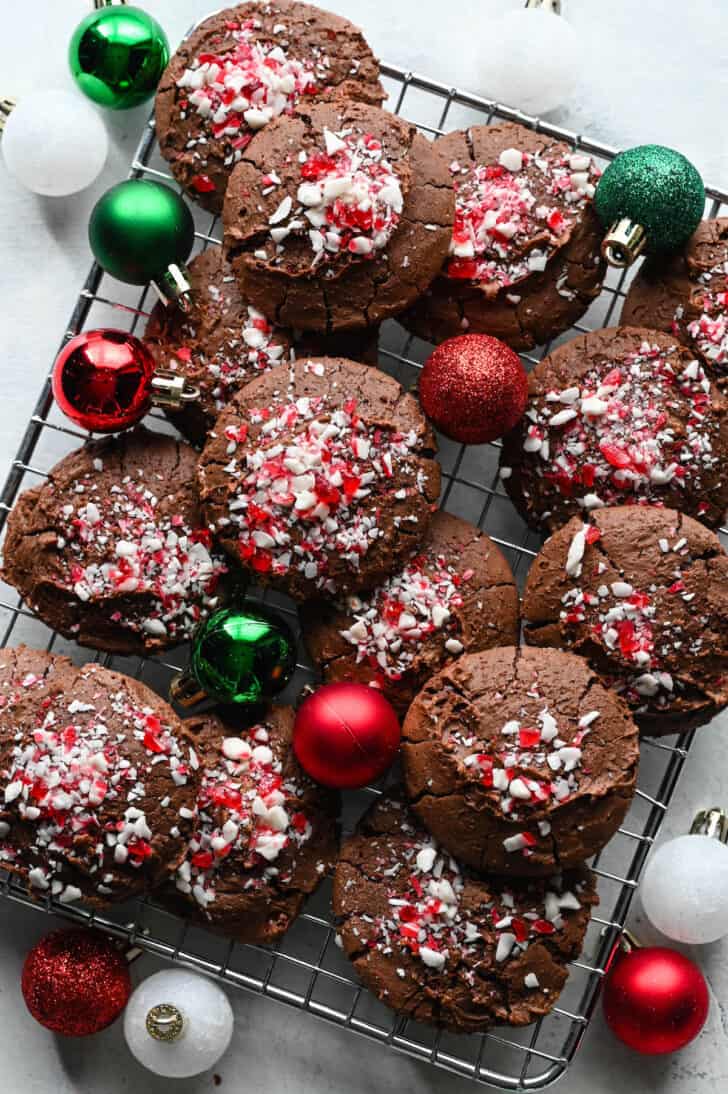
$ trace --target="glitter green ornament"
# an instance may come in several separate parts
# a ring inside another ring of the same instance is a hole
[[[642,252],[653,254],[675,251],[683,245],[694,231],[704,213],[705,191],[700,174],[690,161],[679,152],[660,145],[642,145],[619,154],[606,169],[597,186],[594,200],[596,212],[607,232],[602,244],[602,254],[610,265],[622,268],[630,265]]]
[[[270,698],[284,688],[294,672],[296,663],[296,643],[291,629],[278,614],[262,604],[245,604],[218,610],[202,624],[192,640],[190,662],[188,668],[172,682],[170,693],[172,700],[184,706],[190,706],[206,698],[229,704],[255,704]]]
[[[81,91],[89,98],[101,106],[115,110],[129,109],[147,101],[153,95],[169,59],[169,44],[164,31],[157,21],[140,9],[126,5],[125,0],[94,0],[94,10],[76,28],[69,45],[69,63],[73,77]]]

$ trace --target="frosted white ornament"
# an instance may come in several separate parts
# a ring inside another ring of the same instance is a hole
[[[124,1014],[124,1033],[129,1049],[139,1062],[154,1073],[171,1078],[180,1078],[194,1076],[212,1067],[228,1048],[233,1033],[233,1012],[226,993],[212,980],[184,969],[161,971],[144,980],[131,995]]]
[[[656,928],[673,940],[690,944],[703,944],[715,941],[728,933],[728,848],[721,838],[728,834],[728,821],[722,812],[714,810],[698,817],[692,830],[698,826],[698,833],[678,837],[662,845],[651,854],[643,878],[640,891],[645,913]],[[722,818],[719,828],[714,820],[712,834],[700,834],[699,818],[703,818],[702,829],[708,830],[705,817]]]
[[[509,13],[487,27],[487,41],[481,54],[478,75],[479,89],[488,99],[519,108],[527,113],[541,115],[552,111],[565,103],[574,87],[580,63],[581,48],[576,32],[566,19],[550,10],[551,5],[547,3],[540,7],[529,7]]]
[[[85,99],[73,92],[61,90],[46,90],[25,95],[9,114],[2,134],[1,149],[8,171],[30,190],[43,196],[66,196],[86,188],[97,178],[105,163],[108,151],[108,136],[102,120],[94,109]]]

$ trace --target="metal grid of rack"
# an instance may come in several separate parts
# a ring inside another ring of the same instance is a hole
[[[644,740],[638,793],[624,826],[594,862],[601,903],[591,922],[580,959],[572,962],[568,983],[551,1015],[524,1029],[497,1028],[483,1035],[453,1035],[396,1016],[361,987],[337,946],[330,910],[330,884],[326,881],[277,947],[243,946],[192,926],[147,901],[116,907],[104,915],[46,900],[46,909],[71,920],[93,925],[150,952],[220,978],[228,984],[289,1004],[412,1056],[479,1082],[517,1091],[539,1089],[560,1078],[572,1060],[592,1014],[604,971],[628,912],[644,861],[656,836],[690,748],[692,733],[678,739]],[[442,439],[439,457],[443,473],[442,507],[479,525],[500,545],[521,583],[540,540],[522,523],[498,483],[498,444],[466,448]],[[389,66],[382,69],[391,107],[432,136],[454,128],[503,120],[515,120],[591,153],[605,164],[617,151],[469,94]],[[60,458],[87,438],[67,425],[55,406],[46,380],[0,496],[0,531],[19,491],[38,482]],[[85,328],[110,325],[136,330],[150,303],[148,294],[114,281],[93,264],[78,300],[61,344]],[[79,664],[91,659],[92,654],[50,632],[18,599],[13,590],[0,585],[0,645],[24,643],[70,655]],[[382,328],[380,366],[411,388],[429,349],[392,321]],[[96,655],[104,664],[136,677],[165,695],[172,675],[187,660],[183,648],[171,658],[146,659]],[[610,270],[603,291],[579,324],[556,341],[617,321],[627,278]],[[157,152],[153,124],[150,120],[136,152],[129,175],[173,182]],[[218,220],[195,209],[197,250],[220,241]],[[343,830],[350,829],[376,789],[347,796]],[[17,881],[0,875],[0,891],[8,898],[37,908],[37,903]],[[300,640],[301,657],[296,677],[283,697],[291,699],[313,675]],[[709,189],[708,217],[728,212],[728,195]],[[270,593],[264,597],[287,613],[301,639],[293,603]],[[552,348],[548,345],[523,358],[528,368]],[[171,430],[162,417],[153,412],[154,428]]]

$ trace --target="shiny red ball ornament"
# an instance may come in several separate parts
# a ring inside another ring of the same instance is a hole
[[[707,1017],[709,1005],[708,990],[702,973],[692,961],[678,952],[665,947],[640,947],[625,953],[618,953],[613,962],[603,989],[603,1008],[607,1024],[618,1039],[641,1054],[652,1055],[675,1052],[693,1040],[701,1030]]]
[[[297,713],[293,733],[294,750],[302,767],[316,781],[326,786],[340,789],[361,787],[381,776],[393,762],[399,748],[401,733],[398,719],[390,703],[375,689],[360,683],[337,682],[322,686],[304,700]]]
[[[151,406],[151,382],[155,364],[150,352],[140,340],[127,332],[108,328],[82,332],[68,342],[56,359],[52,374],[53,395],[62,412],[73,421],[90,432],[109,433],[126,429],[140,420]]]
[[[81,928],[56,930],[45,937],[28,953],[22,971],[21,988],[28,1010],[39,1023],[54,1032],[69,1036],[84,1036],[98,1032],[112,1023],[124,1009],[131,993],[131,982],[128,965],[123,953],[113,941],[98,931]]]
[[[445,436],[464,444],[481,444],[500,437],[514,427],[525,411],[527,400],[527,377],[519,356],[501,341],[488,335],[470,334],[448,339],[435,349],[425,364],[419,382],[419,396],[425,414]]]

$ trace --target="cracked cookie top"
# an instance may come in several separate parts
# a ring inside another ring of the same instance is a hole
[[[161,150],[178,181],[193,198],[212,212],[220,212],[229,175],[255,134],[277,117],[291,112],[298,103],[342,97],[379,105],[385,96],[379,81],[379,67],[361,32],[349,21],[310,5],[289,0],[243,3],[219,12],[204,20],[180,46],[162,76],[156,98],[156,128]]]
[[[400,713],[404,713],[418,690],[431,675],[463,652],[516,642],[518,633],[518,595],[510,567],[496,545],[476,527],[441,510],[435,514],[425,538],[416,554],[398,571],[367,595],[352,595],[326,609],[303,610],[306,644],[326,680],[356,680],[379,688]]]
[[[622,323],[646,326],[669,332],[701,356],[707,370],[721,388],[728,386],[728,217],[702,221],[682,252],[675,255],[648,259],[641,267],[631,285],[622,312]]]
[[[160,897],[184,915],[190,914],[246,942],[271,942],[288,928],[306,900],[332,866],[336,852],[338,795],[315,785],[301,770],[291,749],[294,709],[274,706],[261,721],[243,728],[227,724],[214,714],[186,721],[185,727],[194,740],[201,767],[196,816],[184,861],[178,867],[175,880]]]
[[[333,901],[343,947],[364,984],[396,1012],[459,1032],[483,1031],[496,1024],[526,1025],[552,1009],[567,978],[567,963],[580,953],[592,906],[597,902],[592,874],[582,868],[543,880],[504,880],[475,875],[460,864],[422,828],[396,791],[380,799],[361,819],[354,836],[344,843],[335,875]]]
[[[700,361],[668,335],[640,328],[621,327],[594,331],[571,340],[543,359],[529,375],[529,403],[521,423],[504,441],[500,472],[510,497],[529,522],[552,531],[576,513],[587,514],[604,506],[662,504],[679,508],[711,527],[719,527],[728,506],[728,401],[710,382]]]
[[[221,545],[261,582],[270,583],[299,599],[347,594],[376,585],[409,556],[425,536],[439,491],[439,467],[433,458],[435,442],[417,403],[395,380],[373,368],[338,358],[314,358],[279,367],[245,386],[219,418],[203,452],[199,472],[203,509]]]
[[[444,157],[412,125],[377,108],[354,103],[334,103],[301,108],[269,125],[251,144],[231,176],[224,207],[225,248],[233,268],[254,304],[276,321],[298,328],[331,332],[369,325],[400,312],[431,282],[446,255],[453,215],[453,198]]]
[[[171,874],[183,857],[195,805],[197,754],[175,713],[145,685],[93,663],[77,668],[68,659],[22,647],[0,651],[0,866],[25,878],[39,898],[49,894],[65,904],[81,900],[100,906],[139,895]]]
[[[46,482],[21,494],[8,519],[8,531],[4,546],[4,579],[16,587],[46,624],[83,645],[119,653],[150,653],[188,640],[198,621],[218,605],[218,586],[227,564],[212,550],[212,538],[201,517],[195,479],[197,456],[191,447],[175,439],[141,429],[91,443],[65,457],[52,469]]]
[[[451,853],[475,868],[516,875],[547,874],[559,868],[576,865],[603,847],[622,821],[634,792],[638,759],[637,730],[624,700],[606,689],[584,659],[560,651],[507,647],[462,656],[427,683],[410,707],[403,726],[403,758],[408,796],[419,819]]]
[[[547,540],[529,572],[523,603],[527,640],[536,645],[565,646],[587,658],[602,680],[625,697],[642,729],[657,734],[683,731],[707,721],[728,702],[728,558],[716,535],[691,518],[670,509],[647,507],[636,513],[632,508],[618,507],[593,514],[589,524],[576,517]]]

